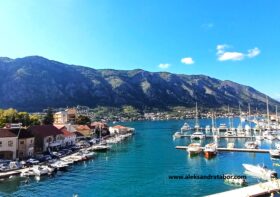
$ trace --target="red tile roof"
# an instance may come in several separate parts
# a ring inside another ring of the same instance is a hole
[[[70,132],[65,129],[60,130],[62,131],[64,136],[67,137],[71,136],[75,136],[75,134]]]
[[[43,137],[43,138],[49,136],[55,136],[61,134],[62,134],[64,133],[55,127],[56,126],[50,125],[35,125],[37,126],[32,126],[27,130],[30,130],[33,135]]]
[[[17,137],[17,135],[12,132],[8,129],[0,129],[0,138],[11,137]]]
[[[128,128],[121,125],[115,125],[117,126],[113,126],[113,128],[121,129],[125,129]]]

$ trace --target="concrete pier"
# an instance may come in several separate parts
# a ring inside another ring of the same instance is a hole
[[[217,148],[218,151],[233,152],[244,152],[259,153],[269,153],[269,150],[267,149],[254,149],[238,148]],[[188,147],[186,146],[176,146],[176,149],[187,150]],[[204,147],[200,147],[203,149],[204,149]]]
[[[280,188],[280,180],[278,179],[275,180],[262,183],[259,183],[254,185],[228,191],[215,194],[206,196],[209,197],[223,197],[227,196],[240,197],[251,197],[268,196],[272,193],[279,192]]]

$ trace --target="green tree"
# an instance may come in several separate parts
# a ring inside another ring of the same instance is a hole
[[[79,115],[75,122],[77,124],[85,125],[86,124],[90,124],[91,122],[90,118],[86,116],[82,115]]]
[[[54,121],[53,112],[51,108],[48,108],[47,113],[44,117],[42,122],[43,122],[44,125],[48,125],[53,124]]]

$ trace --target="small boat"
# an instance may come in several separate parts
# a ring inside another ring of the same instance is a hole
[[[246,186],[248,184],[245,179],[246,178],[240,178],[242,177],[235,178],[235,175],[231,174],[227,174],[223,175],[225,176],[224,182],[230,184],[241,186]]]
[[[86,158],[87,159],[92,159],[96,154],[97,153],[86,151],[88,150],[83,150],[79,152],[78,155],[80,155]]]
[[[264,166],[256,165],[246,164],[242,164],[246,171],[255,176],[266,180],[269,180],[273,178],[277,178],[277,173],[275,171],[271,170]]]
[[[204,154],[206,158],[210,158],[216,155],[217,153],[217,144],[215,143],[210,143],[206,145],[205,144],[204,153]]]
[[[258,147],[258,143],[254,141],[248,141],[245,143],[245,147],[248,149],[257,149]]]
[[[202,150],[201,145],[198,143],[191,143],[190,145],[189,143],[187,150],[190,155],[194,155],[199,154]]]
[[[191,135],[191,139],[198,140],[204,139],[205,137],[205,136],[202,132],[198,131],[196,132],[195,132]]]
[[[280,150],[276,149],[271,149],[269,152],[271,157],[274,158],[280,158]]]
[[[180,138],[181,138],[182,134],[181,132],[175,132],[173,135],[173,139]]]
[[[57,161],[49,165],[51,166],[51,167],[57,170],[64,170],[62,171],[66,170],[69,165],[65,162],[63,161]]]
[[[35,174],[32,168],[28,168],[28,169],[22,171],[20,175],[22,177],[36,176],[35,175]]]
[[[188,123],[184,123],[184,124],[181,128],[182,133],[183,131],[187,131],[191,130],[191,128]]]
[[[234,146],[235,144],[231,142],[227,144],[227,148],[230,148],[228,149],[233,148],[234,148]]]
[[[226,125],[227,124],[221,123],[218,129],[220,133],[221,132],[226,132],[228,129]]]
[[[224,134],[224,136],[228,137],[232,136],[236,136],[235,132],[233,131],[226,131]]]
[[[98,144],[93,146],[92,146],[91,150],[94,151],[99,152],[103,152],[108,150],[112,147],[108,145]]]
[[[33,170],[35,175],[38,176],[47,175],[52,173],[53,172],[53,168],[47,167],[49,166],[41,165],[42,166],[35,165],[37,166],[33,166],[32,169]]]

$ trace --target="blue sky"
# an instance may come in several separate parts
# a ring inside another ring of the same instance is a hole
[[[171,1],[143,0],[139,1],[125,0],[50,0],[46,1],[42,0],[0,0],[0,55],[14,58],[32,55],[38,55],[66,63],[81,65],[97,68],[130,69],[139,68],[150,71],[165,71],[186,74],[202,74],[224,80],[228,79],[242,84],[249,85],[275,98],[280,99],[280,59],[279,55],[280,37],[280,0],[256,0],[248,1],[240,0],[230,1],[218,0],[214,1],[198,0],[177,0]]]

